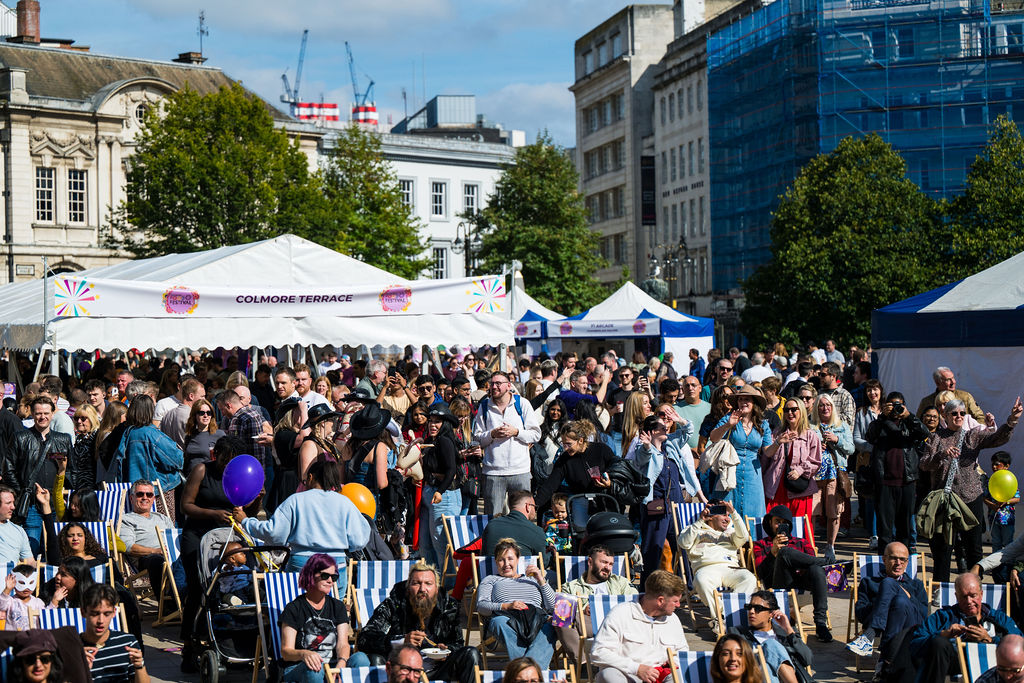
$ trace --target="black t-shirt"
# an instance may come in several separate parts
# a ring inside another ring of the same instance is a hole
[[[620,410],[613,415],[612,429],[616,432],[622,432],[622,412],[627,399],[635,390],[631,389],[627,390],[620,387],[607,393],[607,402],[611,405],[619,405]]]
[[[330,595],[326,596],[324,606],[319,610],[313,609],[303,594],[285,606],[279,619],[279,626],[288,625],[297,631],[295,643],[296,649],[304,649],[317,652],[323,661],[328,663],[333,659],[337,643],[337,625],[348,623],[348,617],[343,603]]]

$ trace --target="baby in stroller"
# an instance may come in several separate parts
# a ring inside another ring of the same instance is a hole
[[[253,604],[255,600],[255,594],[252,577],[252,569],[246,562],[251,555],[241,543],[234,541],[226,543],[222,557],[223,562],[218,571],[217,587],[220,604],[227,606],[237,606],[245,604]]]

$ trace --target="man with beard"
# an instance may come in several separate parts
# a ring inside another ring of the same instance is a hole
[[[604,545],[596,545],[591,548],[587,557],[586,568],[583,576],[565,584],[561,593],[584,598],[589,601],[589,596],[596,594],[619,595],[634,595],[638,592],[625,577],[613,573],[615,555]],[[579,631],[572,626],[556,629],[566,651],[573,655],[579,652]],[[589,616],[589,603],[585,609]]]
[[[366,626],[360,631],[357,641],[358,652],[351,656],[348,667],[383,665],[390,650],[404,643],[419,648],[430,646],[452,651],[444,661],[436,662],[430,659],[424,663],[428,679],[434,681],[457,681],[461,683],[475,683],[474,667],[480,664],[481,660],[478,648],[466,646],[460,626],[460,605],[440,584],[439,575],[435,567],[419,560],[410,570],[409,579],[395,584],[389,596],[374,611]]]

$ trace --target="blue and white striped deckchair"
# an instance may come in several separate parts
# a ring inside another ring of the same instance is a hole
[[[984,673],[996,665],[996,651],[997,645],[993,643],[968,643],[956,638],[958,653],[964,683],[973,683]]]
[[[569,582],[582,577],[586,571],[588,556],[564,556],[556,553],[554,562],[556,574],[556,582],[560,590]],[[629,578],[629,567],[626,555],[622,554],[614,556],[612,573]]]
[[[48,608],[38,611],[33,611],[37,618],[37,628],[49,630],[67,626],[73,626],[81,633],[85,631],[85,620],[79,608]],[[120,605],[109,625],[109,630],[124,631],[123,609]]]
[[[355,614],[355,622],[353,625],[353,630],[359,630],[366,626],[374,611],[389,595],[391,589],[390,588],[353,588],[352,595]]]
[[[489,515],[457,516],[450,516],[444,515],[442,519],[443,525],[447,540],[447,546],[441,570],[443,580],[458,573],[454,553],[482,536],[483,531],[490,519]]]
[[[1006,598],[1010,594],[1008,584],[986,584],[982,583],[982,601],[989,606],[1010,615],[1010,603]],[[957,601],[955,593],[955,583],[933,582],[928,593],[933,593],[937,590],[938,608],[954,605]]]
[[[575,653],[577,662],[583,661],[583,653],[587,653],[586,660],[588,672],[588,680],[593,681],[595,673],[592,668],[589,650],[593,644],[593,640],[607,616],[615,608],[622,604],[639,601],[639,595],[589,595],[589,602],[590,616],[589,621],[581,615],[580,622],[582,629],[580,640],[580,651]]]

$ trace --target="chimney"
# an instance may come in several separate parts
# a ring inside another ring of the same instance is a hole
[[[195,65],[202,65],[207,59],[199,52],[192,51],[188,52],[179,53],[178,57],[172,60],[172,62]]]
[[[39,22],[40,6],[38,0],[19,0],[16,7],[17,27],[17,34],[18,42],[40,44],[40,27]]]

